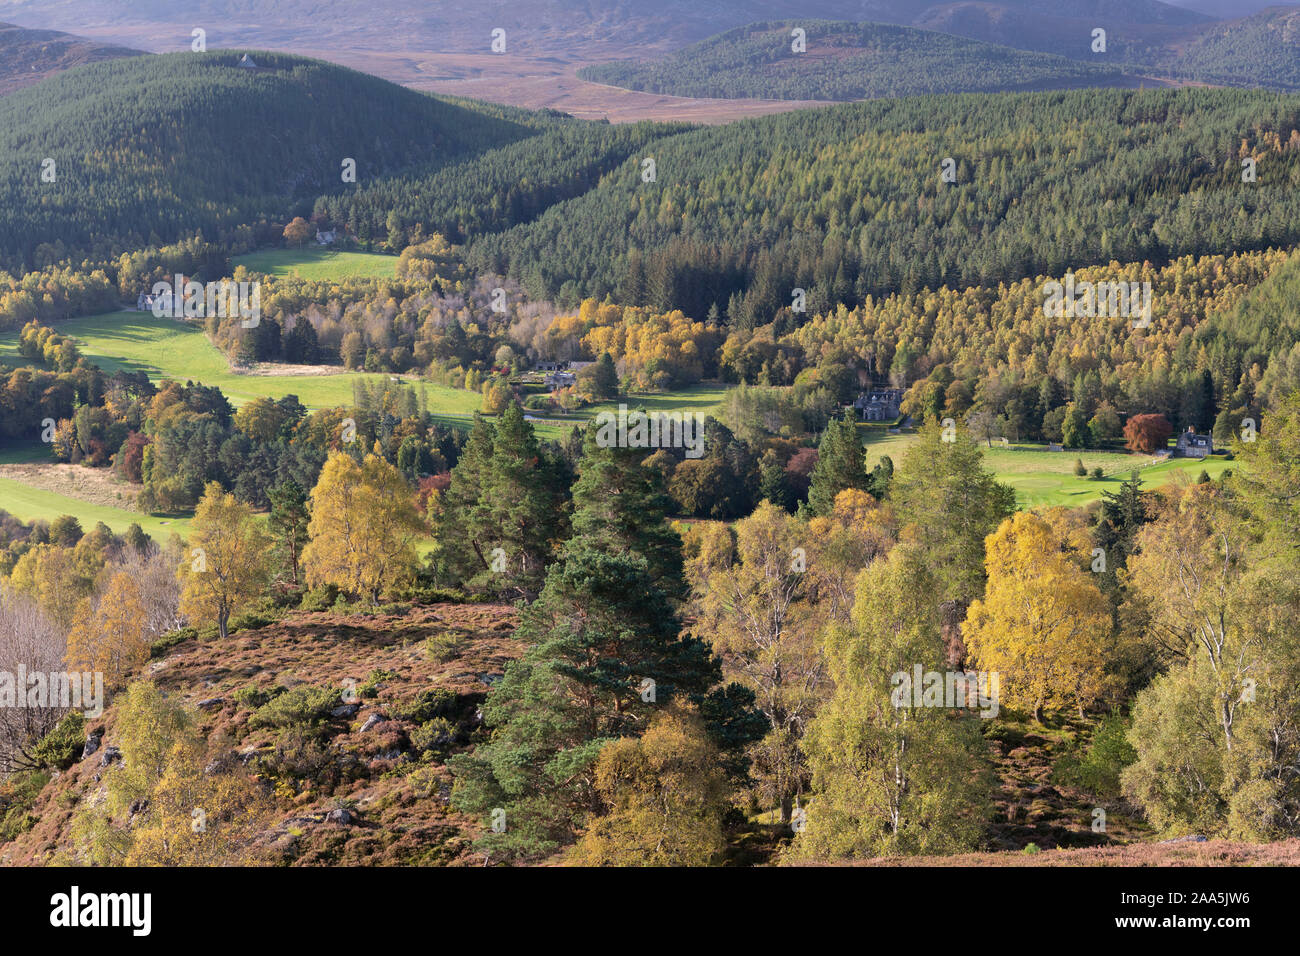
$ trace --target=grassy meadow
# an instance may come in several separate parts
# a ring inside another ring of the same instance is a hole
[[[351,404],[354,379],[382,380],[385,375],[341,372],[330,374],[249,374],[232,371],[223,354],[215,348],[201,328],[171,318],[157,318],[148,312],[125,311],[70,320],[58,324],[59,332],[74,337],[84,356],[106,370],[144,371],[153,380],[171,379],[183,382],[189,380],[219,387],[235,406],[257,397],[277,398],[293,393],[309,409]],[[467,416],[480,406],[481,398],[467,391],[426,384],[431,411]],[[18,332],[0,333],[0,360],[15,364],[27,364],[17,352]],[[417,381],[410,376],[401,376],[404,382]]]
[[[334,250],[329,248],[310,246],[302,249],[269,249],[234,258],[232,262],[233,267],[244,266],[250,271],[277,277],[297,276],[307,280],[341,280],[354,277],[395,278],[397,257],[392,255]]]
[[[985,468],[993,472],[998,480],[1015,488],[1019,507],[1027,509],[1048,506],[1081,507],[1100,499],[1103,492],[1113,492],[1136,468],[1145,487],[1159,487],[1181,474],[1194,481],[1203,469],[1214,479],[1231,468],[1231,462],[1219,456],[1206,459],[1162,459],[1120,451],[1048,451],[1045,445],[1013,445],[1005,446],[982,444]],[[915,437],[909,434],[890,435],[882,427],[860,426],[866,444],[868,465],[872,466],[883,456],[889,455],[897,468]],[[1103,471],[1102,479],[1074,475],[1075,460],[1080,460],[1089,472],[1100,466]]]
[[[74,337],[84,355],[107,370],[143,371],[154,380],[190,380],[216,386],[237,406],[257,397],[278,398],[291,393],[310,409],[350,404],[355,379],[383,380],[389,376],[359,373],[250,374],[234,372],[200,327],[145,312],[124,311],[59,322],[59,331]],[[1042,446],[984,447],[985,466],[1016,490],[1021,508],[1056,505],[1083,506],[1100,498],[1103,491],[1114,490],[1136,467],[1146,484],[1159,486],[1184,473],[1193,480],[1203,469],[1216,478],[1231,465],[1221,458],[1158,460],[1121,451],[1049,452]],[[0,506],[26,520],[74,513],[87,528],[100,520],[118,532],[136,520],[151,534],[185,529],[186,519],[161,519],[35,487],[9,475],[0,478]],[[309,249],[267,251],[240,258],[239,264],[280,275],[296,272],[313,278],[375,273],[392,267],[395,257]],[[629,409],[718,415],[728,386],[713,381],[668,393],[634,393],[621,400]],[[424,388],[431,414],[442,424],[465,426],[482,403],[479,394],[427,383],[408,375],[401,380]],[[602,412],[617,412],[619,401],[601,403],[571,414],[530,414],[539,437],[554,440]],[[909,434],[890,435],[882,425],[859,425],[870,465],[889,454],[898,466],[915,437]],[[27,364],[17,351],[18,332],[0,333],[0,363]],[[1073,475],[1076,458],[1089,470],[1103,468],[1102,480]],[[0,463],[17,460],[0,455]]]

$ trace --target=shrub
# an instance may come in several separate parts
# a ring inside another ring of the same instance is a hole
[[[235,691],[232,696],[236,703],[255,710],[263,706],[275,697],[285,692],[283,687],[276,687],[269,689],[263,689],[251,685]]]
[[[1121,794],[1120,777],[1122,770],[1136,759],[1137,754],[1127,738],[1130,720],[1120,715],[1113,715],[1103,719],[1097,726],[1083,755],[1069,754],[1059,759],[1052,773],[1053,779],[1065,784],[1079,787],[1098,797],[1113,797]]]
[[[0,843],[9,842],[31,829],[39,821],[30,811],[41,791],[49,780],[49,775],[42,771],[28,771],[11,775],[0,787]]]
[[[334,606],[338,598],[338,588],[331,583],[322,587],[310,589],[303,594],[299,607],[303,611],[326,611]]]
[[[448,633],[429,637],[425,640],[424,645],[426,652],[431,659],[438,663],[445,663],[457,657],[460,651],[463,640],[459,635]]]
[[[299,727],[285,732],[278,741],[274,751],[259,758],[258,763],[278,797],[290,799],[305,789],[314,789],[328,795],[346,783],[364,777],[364,768],[354,755],[339,753],[337,749]]]
[[[1087,470],[1081,459],[1076,459],[1074,466],[1074,474],[1079,477],[1083,477],[1087,474]]]
[[[33,757],[42,768],[63,770],[71,766],[79,757],[85,741],[85,718],[80,712],[72,711],[65,715],[33,748]]]
[[[192,627],[183,627],[165,634],[150,645],[150,659],[156,659],[161,658],[172,648],[188,639],[199,637],[198,631]]]
[[[1093,480],[1100,480],[1104,478],[1104,472],[1102,466],[1097,466],[1092,469],[1091,475]]]
[[[244,629],[264,627],[275,622],[283,617],[283,609],[278,606],[274,599],[262,599],[233,616],[229,624],[229,634]]]
[[[393,672],[380,669],[376,669],[369,674],[366,679],[358,688],[358,692],[361,697],[367,699],[372,699],[378,696],[378,691],[381,684],[398,676]]]
[[[423,752],[435,753],[445,751],[454,745],[458,732],[455,724],[444,718],[439,717],[428,721],[417,728],[409,735],[412,746],[417,750]]]
[[[336,689],[302,686],[279,694],[255,710],[248,720],[249,729],[309,726],[322,722],[339,702],[339,693]]]
[[[423,724],[437,718],[453,717],[460,708],[460,698],[454,692],[441,688],[423,691],[408,705],[399,712],[400,718],[415,724]]]

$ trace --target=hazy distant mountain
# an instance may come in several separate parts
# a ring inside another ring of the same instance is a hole
[[[472,4],[454,0],[181,0],[0,0],[0,15],[29,26],[92,30],[96,34],[144,44],[154,51],[187,49],[193,27],[206,29],[210,46],[289,44],[318,50],[345,43],[357,48],[457,53],[487,52],[493,28],[506,29],[508,50],[531,55],[592,55],[603,51],[630,54],[668,51],[753,22],[788,19],[792,15],[825,20],[860,20],[929,27],[944,22],[954,24],[953,32],[996,43],[1069,55],[1065,48],[1076,41],[1082,25],[1106,24],[1122,32],[1126,24],[1164,32],[1205,22],[1205,16],[1155,0],[1003,0],[997,3],[938,3],[925,0],[708,0],[478,0]],[[1035,39],[1028,45],[1015,35],[983,36],[988,24],[1032,27]]]
[[[1111,65],[1022,50],[928,30],[875,23],[817,21],[804,19],[751,25],[721,34],[652,62],[616,61],[588,66],[578,73],[584,79],[646,92],[695,97],[849,100],[934,93],[1073,88],[1084,86],[1138,86],[1144,81]],[[792,29],[804,29],[805,49],[792,51]]]
[[[1297,0],[1167,0],[1170,4],[1215,17],[1227,19],[1249,15],[1269,7],[1297,5]]]
[[[33,84],[50,75],[75,66],[106,59],[139,55],[141,51],[102,43],[58,31],[25,29],[9,23],[0,22],[0,95]]]

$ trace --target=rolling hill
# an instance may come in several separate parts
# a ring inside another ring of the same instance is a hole
[[[1110,65],[1093,64],[932,31],[884,24],[801,20],[790,20],[749,25],[720,35],[650,63],[622,61],[589,66],[579,71],[580,78],[636,90],[681,96],[844,100],[935,93],[1067,88],[1081,86],[1137,86],[1142,80]],[[805,30],[806,51],[793,51],[792,30]]]
[[[58,31],[25,29],[9,23],[0,22],[0,96],[34,84],[54,74],[73,67],[104,60],[141,55],[141,51],[91,40]]]
[[[1165,61],[1168,67],[1183,74],[1214,82],[1234,85],[1251,84],[1291,90],[1300,89],[1300,7],[1271,7],[1253,15],[1229,22],[1211,25],[1193,41]]]
[[[33,262],[41,243],[52,245],[38,257],[47,260],[64,251],[85,250],[102,259],[128,249],[207,231],[209,235],[263,218],[280,219],[308,209],[318,194],[355,187],[343,180],[346,159],[354,161],[357,185],[406,169],[434,169],[536,132],[495,109],[478,109],[411,91],[380,79],[323,62],[273,53],[252,53],[256,68],[241,68],[239,50],[201,55],[188,53],[114,60],[70,70],[0,100],[0,266]]]
[[[1173,256],[1260,248],[1300,241],[1300,200],[1295,189],[1300,98],[1252,91],[1185,89],[1059,91],[874,100],[795,112],[679,134],[654,144],[655,181],[647,184],[631,162],[580,197],[559,203],[531,222],[482,239],[470,247],[475,265],[519,277],[539,299],[559,293],[568,281],[597,298],[609,293],[702,317],[714,307],[764,323],[789,302],[791,288],[809,289],[809,301],[835,303],[901,289],[973,286],[1108,261],[1166,261]],[[1244,134],[1254,143],[1275,142],[1261,166],[1269,174],[1245,188],[1236,154]],[[754,310],[732,308],[732,294],[753,299]],[[953,183],[940,179],[944,158],[953,159]]]

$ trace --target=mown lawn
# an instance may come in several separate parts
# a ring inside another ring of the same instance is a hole
[[[62,515],[73,515],[78,519],[83,529],[88,531],[101,521],[116,533],[124,533],[132,523],[136,523],[158,543],[164,543],[173,532],[185,537],[189,532],[190,516],[162,517],[92,503],[30,486],[12,479],[0,478],[0,507],[24,521],[39,519],[50,521]]]
[[[721,404],[729,387],[724,384],[709,382],[669,392],[632,393],[619,400],[597,403],[570,414],[561,414],[528,412],[533,418],[534,429],[540,438],[555,439],[565,438],[574,426],[580,426],[604,411],[617,415],[620,403],[626,405],[630,415],[633,411],[697,413],[719,417]]]
[[[1214,479],[1230,468],[1232,463],[1220,457],[1205,459],[1169,459],[1157,462],[1152,456],[1132,454],[1124,451],[1075,451],[1051,452],[1043,445],[990,446],[981,443],[985,468],[993,472],[999,480],[1015,489],[1019,506],[1025,508],[1062,505],[1079,508],[1099,499],[1104,491],[1112,492],[1137,469],[1144,485],[1157,487],[1166,484],[1182,472],[1194,481],[1203,469]],[[891,457],[896,467],[900,466],[908,447],[916,440],[913,434],[889,435],[883,427],[860,425],[859,432],[865,444],[868,466],[875,465],[885,454]],[[1074,473],[1075,460],[1080,460],[1089,472],[1096,467],[1103,468],[1104,478],[1077,477]]]
[[[393,278],[396,274],[397,256],[370,253],[342,251],[318,247],[307,247],[302,249],[277,249],[261,251],[234,258],[231,265],[236,267],[242,265],[251,271],[281,277],[295,275],[308,280],[340,280],[353,277]]]
[[[191,380],[219,387],[235,406],[257,397],[277,398],[293,393],[307,407],[318,408],[352,404],[353,381],[360,377],[380,381],[388,376],[362,373],[262,375],[232,373],[224,356],[214,347],[200,328],[168,318],[158,318],[147,312],[126,311],[71,320],[57,324],[59,332],[73,336],[85,356],[106,370],[144,371],[153,379]],[[480,397],[466,391],[425,383],[430,411],[463,416],[471,414],[481,403]],[[18,332],[0,333],[0,360],[13,364],[27,364],[17,352]],[[404,382],[421,384],[410,375],[401,377]]]

